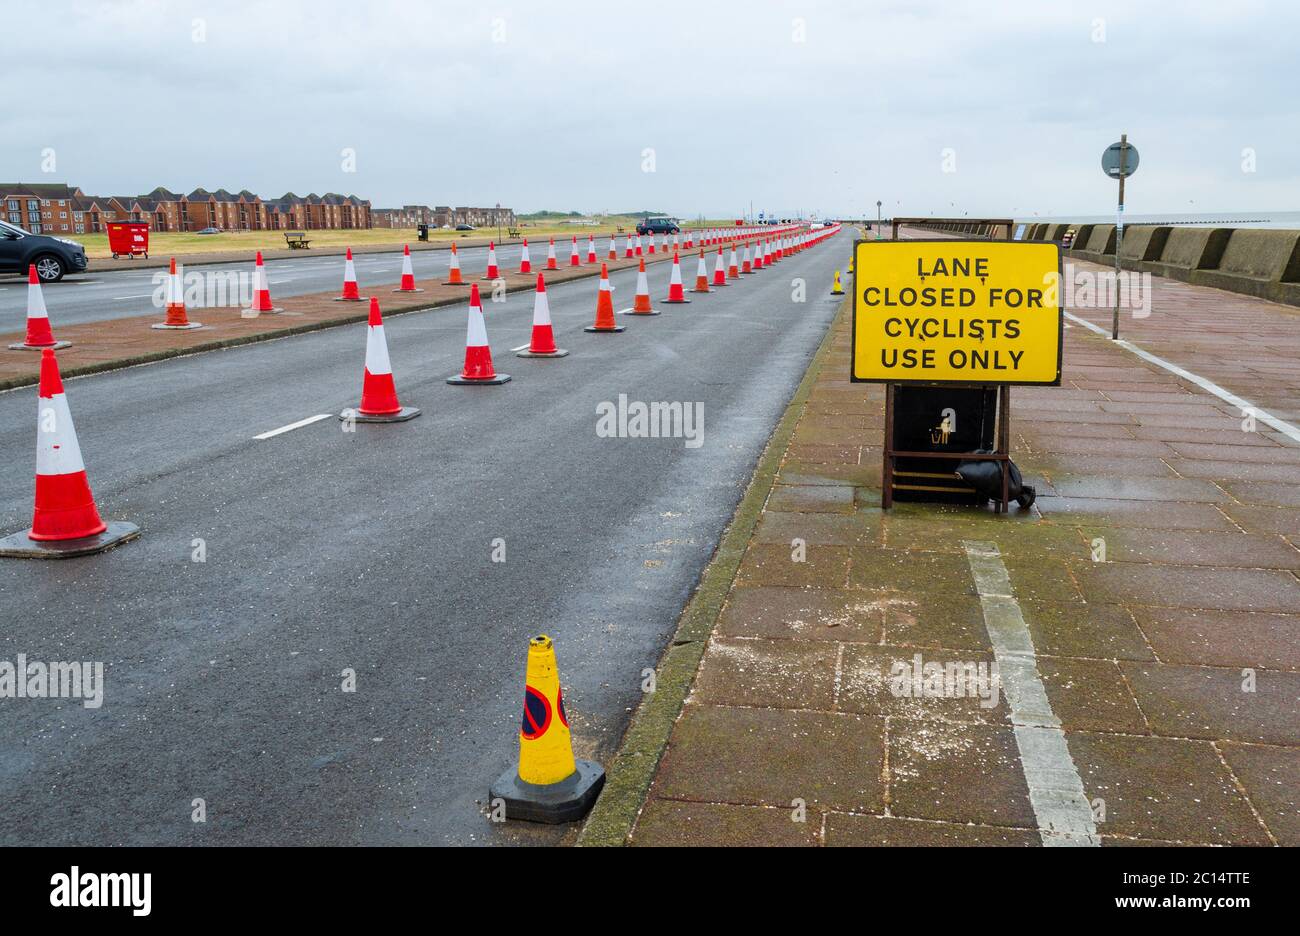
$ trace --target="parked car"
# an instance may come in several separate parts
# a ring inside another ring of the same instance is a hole
[[[215,235],[221,233],[220,229],[213,227],[209,227],[195,232],[200,235]]]
[[[1061,246],[1064,249],[1069,249],[1072,247],[1076,233],[1074,229],[1069,229],[1063,236]]]
[[[658,234],[680,234],[680,227],[676,219],[665,217],[647,217],[637,224],[636,231],[637,235]]]
[[[460,223],[455,226],[455,231],[471,231],[475,230],[475,226],[465,223]]]
[[[87,267],[87,259],[83,245],[68,239],[32,233],[22,228],[0,221],[0,274],[26,273],[29,265],[35,265],[38,276],[42,282],[58,282],[69,272],[83,272]]]

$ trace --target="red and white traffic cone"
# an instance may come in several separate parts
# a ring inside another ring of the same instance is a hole
[[[639,262],[639,267],[636,284],[636,290],[633,307],[621,310],[620,314],[643,315],[658,315],[662,313],[652,307],[644,257]]]
[[[693,248],[693,233],[691,230],[687,230],[685,238],[685,247],[689,249]]]
[[[576,238],[576,234],[572,238],[572,245],[570,261],[570,267],[576,267],[580,266],[580,257]]]
[[[31,350],[60,349],[70,346],[71,342],[55,340],[52,333],[38,275],[34,264],[30,264],[28,273],[29,281],[27,298],[26,336],[24,342],[8,345],[11,350]]]
[[[457,246],[454,242],[451,246],[449,265],[449,277],[447,281],[444,281],[443,285],[465,285],[459,263]]]
[[[746,241],[744,247],[741,266],[740,273],[744,275],[753,273],[752,265],[750,243]]]
[[[674,253],[671,271],[669,289],[666,304],[685,304],[691,301],[685,297],[678,253]]]
[[[446,383],[456,385],[499,385],[511,380],[510,375],[497,373],[493,365],[477,283],[471,286],[469,306],[465,360],[462,374],[447,378]]]
[[[674,254],[677,255],[681,248],[679,234],[675,233],[672,236],[672,245]]]
[[[728,280],[734,280],[739,278],[739,273],[736,250],[733,241],[730,248],[730,259],[728,267]]]
[[[183,282],[176,263],[175,258],[171,258],[166,292],[167,300],[165,322],[152,324],[151,328],[158,330],[189,330],[201,327],[201,323],[189,322],[184,301]]]
[[[634,257],[633,236],[630,234],[625,235],[625,246],[624,259],[630,259]]]
[[[344,279],[341,296],[335,297],[334,301],[342,301],[359,302],[363,300],[360,296],[356,275],[355,265],[350,247],[346,250]]]
[[[497,279],[501,276],[496,257],[494,242],[490,242],[487,255],[487,269],[483,279],[491,281]]]
[[[517,357],[530,358],[534,357],[555,358],[567,356],[569,351],[556,347],[543,275],[539,274],[537,278],[534,307],[533,324],[530,344],[527,349],[517,352]]]
[[[641,235],[637,233],[635,241],[635,248],[634,253],[637,258],[643,256],[643,247]]]
[[[625,326],[618,325],[615,320],[612,299],[612,288],[608,278],[607,265],[602,264],[598,290],[598,295],[595,321],[593,325],[585,327],[584,331],[591,333],[608,333],[621,332],[625,330]]]
[[[615,236],[611,234],[609,238],[608,252],[607,261],[613,261],[617,260],[617,252]]]
[[[519,274],[527,274],[531,273],[531,263],[528,242],[525,237],[522,242]]]
[[[721,287],[727,285],[726,273],[724,263],[723,249],[720,245],[717,250],[712,285],[715,287]]]
[[[121,522],[105,523],[100,516],[90,487],[54,351],[48,348],[42,350],[38,392],[38,429],[33,520],[30,528],[0,540],[0,556],[42,558],[59,558],[95,553],[140,535],[135,524]]]
[[[656,240],[654,232],[648,232],[648,242],[647,253],[653,256],[656,252]]]
[[[587,251],[587,263],[593,264],[597,261],[596,252],[596,248],[594,239],[594,235],[589,234],[589,239]]]
[[[361,401],[358,407],[345,409],[339,415],[340,420],[369,423],[380,423],[405,421],[420,415],[420,409],[401,405],[397,396],[378,299],[371,296],[370,303],[365,360]]]
[[[706,293],[710,292],[707,267],[704,250],[701,247],[699,254],[696,282],[693,292],[700,293]]]
[[[558,270],[558,266],[556,254],[554,236],[549,239],[548,257],[547,255],[546,270]]]
[[[404,249],[401,278],[399,288],[393,291],[406,293],[413,292],[421,292],[425,290],[416,287],[411,257],[409,249],[409,245],[404,245]]]
[[[762,269],[763,265],[763,242],[761,238],[754,242],[753,263],[752,271],[756,272]]]
[[[256,255],[253,286],[254,294],[251,306],[241,310],[241,317],[248,318],[254,318],[263,313],[274,314],[281,312],[282,308],[274,307],[270,295],[262,254],[259,250]]]

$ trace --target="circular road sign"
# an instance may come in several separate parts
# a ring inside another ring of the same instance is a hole
[[[1137,148],[1131,143],[1122,144],[1117,141],[1105,150],[1102,157],[1102,167],[1104,172],[1109,178],[1120,179],[1121,147],[1126,149],[1124,170],[1123,175],[1127,178],[1135,173],[1139,164],[1139,154]]]

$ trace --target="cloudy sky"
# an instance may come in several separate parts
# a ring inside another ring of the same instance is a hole
[[[1300,210],[1299,4],[1292,2],[974,2],[766,0],[732,3],[606,0],[402,3],[371,0],[48,2],[40,41],[13,41],[7,49],[8,78],[23,90],[0,117],[0,181],[69,181],[94,194],[135,194],[155,187],[250,189],[261,194],[352,191],[383,207],[403,203],[490,205],[586,211],[656,209],[686,217],[808,210],[834,215],[874,214],[878,198],[888,214],[1029,215],[1100,214],[1113,210],[1115,186],[1099,170],[1100,152],[1126,130],[1142,155],[1128,194],[1129,213]]]

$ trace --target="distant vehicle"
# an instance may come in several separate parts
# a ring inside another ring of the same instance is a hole
[[[1065,249],[1070,249],[1073,243],[1076,234],[1075,230],[1070,229],[1063,235],[1061,246]]]
[[[215,235],[221,233],[220,229],[213,227],[209,227],[195,232],[200,235]]]
[[[32,233],[20,227],[0,221],[0,274],[26,273],[29,266],[34,264],[39,280],[48,283],[60,281],[68,272],[82,272],[88,267],[84,246],[77,242],[67,239]]]
[[[455,229],[457,231],[471,231],[476,230],[474,226],[466,223],[456,224]]]
[[[636,231],[637,235],[656,234],[680,234],[680,227],[676,219],[665,217],[647,217],[637,224]]]

